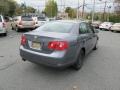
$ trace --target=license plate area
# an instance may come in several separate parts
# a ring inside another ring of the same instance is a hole
[[[37,50],[41,50],[41,43],[36,42],[32,42],[31,44],[31,48]]]

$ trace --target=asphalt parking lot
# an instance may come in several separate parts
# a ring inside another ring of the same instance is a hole
[[[70,68],[63,70],[59,70],[41,66],[42,65],[38,65],[28,62],[23,62],[20,57],[19,54],[20,37],[23,32],[17,33],[14,31],[9,31],[7,37],[1,37],[0,35],[0,90],[73,90],[72,88],[73,86],[77,86],[79,88],[75,90],[120,90],[120,33],[114,33],[106,31],[100,31],[99,35],[100,39],[98,45],[98,49],[89,54],[85,59],[85,62],[82,69],[79,71],[75,71],[74,69]]]

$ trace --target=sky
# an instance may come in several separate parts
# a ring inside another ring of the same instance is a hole
[[[82,5],[83,1],[84,0],[55,0],[57,2],[59,11],[65,10],[64,9],[64,4],[66,8],[67,7],[70,7],[77,8],[78,4],[78,1],[79,1],[79,5]],[[31,6],[35,8],[40,10],[41,12],[45,7],[45,1],[48,1],[46,0],[15,0],[19,3],[23,3],[24,2],[27,4],[25,5]],[[103,11],[104,10],[105,0],[99,1],[100,0],[96,0],[95,10],[99,12],[99,11]],[[85,5],[86,3],[85,10],[90,12],[91,10],[92,12],[93,2],[95,0],[85,0]],[[114,7],[113,6],[112,0],[106,0],[107,2],[107,7],[110,6]],[[81,7],[80,10],[82,9]],[[111,11],[113,10],[112,8]],[[107,9],[106,10],[107,12]]]

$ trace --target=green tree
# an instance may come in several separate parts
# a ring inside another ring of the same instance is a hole
[[[56,1],[52,0],[49,0],[46,4],[44,12],[45,12],[48,17],[52,17],[57,16],[58,9]]]
[[[120,15],[120,0],[114,0],[115,6],[114,4],[115,8],[114,7],[116,14]]]
[[[7,14],[9,10],[8,5],[8,0],[0,0],[0,14],[4,14],[3,15]]]
[[[23,5],[17,5],[15,12],[15,15],[21,15],[27,13],[35,13],[36,11],[36,9],[30,6],[28,6],[21,4]]]
[[[15,14],[15,10],[17,6],[17,3],[15,1],[11,0],[9,0],[8,3],[9,7],[9,11],[8,12],[9,16],[13,16]]]
[[[16,2],[13,0],[0,0],[0,14],[12,16],[14,14],[16,6]]]
[[[74,9],[70,7],[67,7],[65,11],[65,12],[69,14],[67,15],[71,18],[75,18],[76,17],[76,13]]]

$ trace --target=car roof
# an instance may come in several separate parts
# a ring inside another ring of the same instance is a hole
[[[81,22],[85,22],[86,21],[76,20],[58,20],[56,21],[62,22],[75,23],[76,23],[76,24]]]

